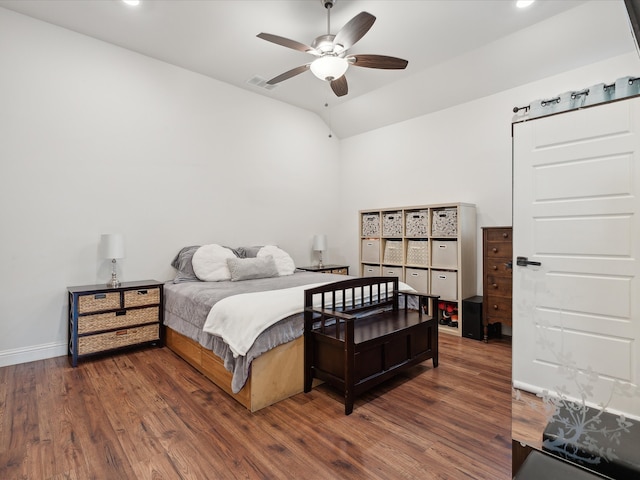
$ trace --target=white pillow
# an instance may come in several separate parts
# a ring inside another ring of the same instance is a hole
[[[261,248],[257,253],[257,257],[265,257],[270,255],[273,256],[279,276],[284,276],[293,274],[295,270],[295,263],[288,253],[277,247],[272,245],[268,245]]]
[[[231,276],[227,263],[227,258],[235,258],[235,254],[229,249],[216,244],[200,246],[193,255],[192,260],[192,264],[194,272],[199,279],[205,281],[215,281],[230,280]]]

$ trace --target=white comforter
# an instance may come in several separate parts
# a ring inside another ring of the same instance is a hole
[[[329,282],[318,283],[278,290],[248,293],[235,295],[222,299],[211,308],[204,325],[203,330],[208,333],[222,337],[229,346],[235,357],[244,356],[262,331],[280,320],[304,310],[304,291]]]
[[[223,299],[212,306],[204,325],[203,330],[208,333],[220,336],[229,346],[235,357],[244,356],[262,331],[279,321],[291,315],[301,313],[304,309],[304,291],[330,282],[317,283],[283,289],[234,295]],[[400,282],[398,290],[411,292],[416,291],[406,284]]]

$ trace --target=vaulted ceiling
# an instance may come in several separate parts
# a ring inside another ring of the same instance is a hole
[[[327,84],[307,72],[289,79],[270,89],[255,85],[255,80],[266,80],[313,59],[311,55],[265,41],[255,36],[262,31],[308,44],[317,36],[327,33],[327,13],[320,0],[144,0],[136,7],[130,7],[118,0],[0,0],[0,6],[155,58],[265,96],[315,112],[325,119],[337,136],[343,138],[445,108],[573,68],[634,50],[623,0],[539,0],[527,9],[517,9],[513,0],[337,0],[331,12],[331,33],[335,33],[353,17],[365,10],[377,18],[372,28],[349,52],[396,56],[409,60],[406,70],[384,70],[350,67],[347,73],[349,93],[338,99]]]

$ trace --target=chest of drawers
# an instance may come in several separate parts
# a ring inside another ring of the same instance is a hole
[[[484,340],[488,341],[488,325],[498,323],[505,325],[512,325],[512,227],[483,227],[483,316]]]
[[[143,345],[155,345],[162,346],[163,283],[152,280],[135,282],[126,282],[117,288],[109,288],[104,285],[90,285],[74,287],[68,287],[69,303],[69,348],[68,352],[72,366],[77,366],[78,359],[88,355],[115,351],[122,348]]]

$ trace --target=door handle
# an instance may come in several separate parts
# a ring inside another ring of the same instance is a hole
[[[529,265],[536,266],[541,266],[541,262],[531,261],[528,260],[528,257],[524,257],[518,256],[516,260],[517,267],[518,266],[525,266],[525,267]]]

